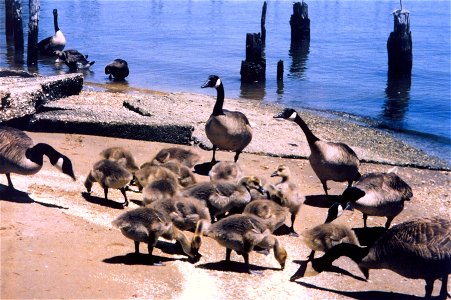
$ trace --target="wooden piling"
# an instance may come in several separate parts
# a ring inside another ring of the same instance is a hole
[[[266,29],[265,25],[266,19],[267,3],[265,0],[262,8],[261,23],[261,34],[262,46],[265,47],[266,35]]]
[[[388,72],[389,76],[399,77],[410,76],[411,74],[413,58],[412,51],[412,37],[410,27],[409,12],[403,8],[401,3],[401,8],[393,12],[394,20],[394,30],[391,32],[387,42],[388,62]]]
[[[14,34],[14,21],[13,8],[13,4],[14,0],[5,0],[5,33],[7,38],[13,38]]]
[[[246,33],[246,60],[242,61],[240,73],[242,82],[249,82],[262,81],[265,79],[266,67],[266,61],[263,55],[262,41],[259,33]]]
[[[307,3],[303,2],[297,2],[293,4],[293,13],[290,18],[291,34],[291,43],[301,41],[306,39],[310,39],[310,20],[308,16],[308,7]]]
[[[282,81],[283,80],[284,66],[283,60],[279,60],[277,64],[277,79],[278,81]]]
[[[27,64],[32,65],[37,63],[38,53],[37,45],[38,43],[38,28],[39,18],[40,4],[40,0],[29,0],[29,20],[28,41]]]
[[[13,3],[13,22],[14,36],[14,40],[15,50],[23,50],[24,48],[23,30],[22,11],[21,1],[19,0],[14,0]]]

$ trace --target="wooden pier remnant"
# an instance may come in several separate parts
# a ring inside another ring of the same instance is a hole
[[[38,42],[38,28],[39,18],[40,4],[40,0],[29,0],[29,11],[28,40],[27,63],[29,65],[37,64],[38,52],[37,46]]]
[[[14,34],[14,21],[13,8],[13,4],[14,0],[5,0],[5,33],[7,38],[13,38]]]
[[[241,68],[240,72],[241,76],[241,81],[249,83],[250,82],[262,81],[265,80],[266,70],[266,59],[264,59],[262,42],[260,33],[246,33],[246,58],[241,64]]]
[[[307,3],[303,2],[295,2],[293,5],[293,13],[290,18],[291,34],[291,42],[298,42],[306,39],[310,39],[310,20],[308,16],[308,7]]]
[[[265,23],[266,19],[267,3],[265,0],[262,8],[261,23],[261,34],[262,46],[265,47],[266,37],[266,30]]]
[[[412,49],[412,37],[410,27],[409,11],[402,8],[402,2],[401,4],[401,8],[393,12],[394,20],[394,30],[391,32],[387,42],[388,62],[388,75],[394,77],[401,77],[410,76],[411,74],[413,60]]]
[[[277,81],[283,81],[284,65],[284,64],[283,60],[279,60],[277,64]]]
[[[22,11],[21,1],[19,0],[14,0],[13,3],[13,22],[14,40],[15,50],[23,50],[24,48],[23,30]]]

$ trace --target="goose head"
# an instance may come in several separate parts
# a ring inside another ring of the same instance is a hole
[[[280,112],[273,117],[274,118],[279,119],[294,120],[297,114],[297,113],[294,109],[290,108],[286,108]]]
[[[353,211],[353,208],[350,202],[346,203],[346,205],[344,209],[343,210],[343,205],[338,202],[335,202],[328,210],[327,219],[326,217],[325,223],[329,223],[336,219],[343,214],[343,211],[346,210]]]
[[[246,176],[241,179],[239,183],[245,186],[248,190],[253,189],[257,190],[258,191],[262,194],[265,194],[265,191],[262,185],[261,179],[255,176]]]
[[[220,86],[221,84],[221,79],[216,75],[210,75],[207,80],[201,87],[202,88],[208,88],[206,87],[212,88],[216,88]]]
[[[284,165],[279,165],[281,166],[278,166],[277,170],[272,173],[271,176],[271,177],[275,177],[277,176],[281,177],[285,179],[288,179],[290,177],[291,173],[288,167]]]

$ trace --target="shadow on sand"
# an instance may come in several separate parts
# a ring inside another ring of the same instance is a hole
[[[0,183],[0,201],[5,201],[24,204],[28,204],[35,203],[41,205],[45,207],[61,209],[67,209],[69,208],[65,207],[59,205],[48,203],[38,201],[31,198],[28,193],[24,192],[14,189],[9,188],[8,186],[2,185]]]
[[[89,193],[85,192],[82,192],[81,194],[84,199],[89,202],[95,204],[111,208],[116,209],[124,209],[124,207],[123,202],[116,202],[112,200],[106,200],[102,197],[93,196]]]

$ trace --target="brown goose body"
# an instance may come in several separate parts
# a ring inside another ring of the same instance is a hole
[[[210,180],[213,181],[223,180],[238,181],[243,175],[243,173],[241,169],[237,163],[229,161],[222,161],[217,163],[212,167],[212,168],[209,173]]]
[[[129,171],[133,173],[139,169],[138,165],[137,165],[134,157],[130,151],[122,147],[110,147],[100,152],[100,156],[105,159],[109,159],[117,162],[129,170]]]
[[[253,200],[247,204],[243,212],[246,215],[251,214],[256,216],[260,218],[263,224],[269,229],[271,233],[284,224],[286,217],[287,213],[287,209],[282,206],[271,200],[263,199],[259,199],[257,200]]]
[[[200,160],[200,156],[196,153],[191,150],[189,150],[179,147],[169,147],[160,150],[152,160],[151,163],[154,165],[160,165],[170,161],[174,161],[191,168]]]

